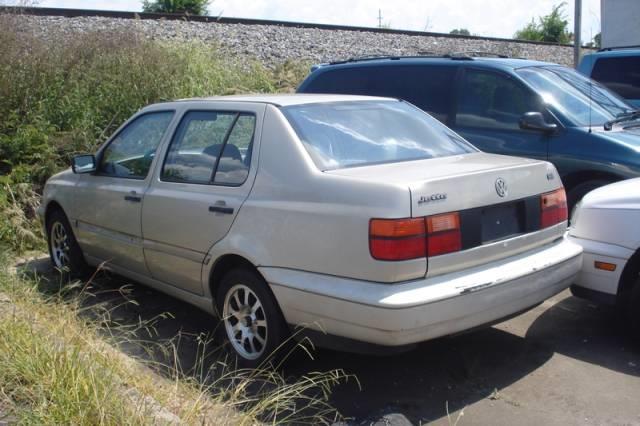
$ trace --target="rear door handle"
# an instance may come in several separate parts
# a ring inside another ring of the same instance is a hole
[[[233,214],[234,210],[234,208],[215,205],[211,206],[209,206],[209,212],[213,212],[225,214]]]
[[[142,197],[134,195],[127,195],[123,197],[126,201],[133,202],[140,202],[142,201]]]

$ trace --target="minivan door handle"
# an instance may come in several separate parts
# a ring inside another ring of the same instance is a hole
[[[221,205],[212,205],[214,206],[209,206],[209,212],[212,212],[226,214],[233,214],[234,210],[232,207],[228,207]]]

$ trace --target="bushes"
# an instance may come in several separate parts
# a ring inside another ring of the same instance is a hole
[[[220,57],[216,47],[200,42],[158,42],[145,39],[133,30],[126,33],[99,32],[52,37],[48,40],[39,39],[20,31],[19,17],[0,14],[0,188],[28,182],[36,193],[41,192],[44,183],[51,174],[68,166],[71,157],[80,152],[92,152],[123,122],[138,109],[150,103],[181,98],[252,92],[271,92],[291,89],[306,73],[308,67],[287,63],[272,70],[257,62]],[[0,242],[18,249],[16,242],[9,239],[10,233],[0,231]],[[0,212],[7,208],[7,197],[0,194]],[[11,226],[3,216],[0,230]],[[28,208],[24,210],[27,220],[33,220]]]

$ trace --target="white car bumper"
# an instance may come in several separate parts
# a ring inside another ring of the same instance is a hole
[[[612,244],[580,238],[570,235],[569,240],[583,247],[583,260],[582,267],[574,282],[575,286],[615,296],[617,294],[620,278],[628,260],[635,252],[627,248]],[[614,272],[595,268],[595,262],[603,262],[616,265]]]
[[[272,267],[258,268],[269,283],[288,323],[306,326],[332,335],[385,346],[401,346],[459,332],[502,319],[531,307],[567,288],[573,281],[582,264],[582,248],[565,237],[555,242],[515,256],[465,270],[414,281],[392,284],[382,284]]]

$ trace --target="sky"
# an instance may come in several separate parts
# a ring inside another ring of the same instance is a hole
[[[510,38],[534,17],[548,14],[554,6],[563,0],[314,0],[214,0],[209,7],[209,15],[235,17],[375,27],[378,23],[378,11],[381,10],[384,23],[395,29],[441,32],[447,33],[454,28],[465,28],[476,35]],[[53,7],[141,11],[141,0],[38,0],[38,6]],[[600,31],[600,0],[583,0],[583,43],[588,41]],[[565,13],[572,32],[573,30],[574,0],[566,0]]]

